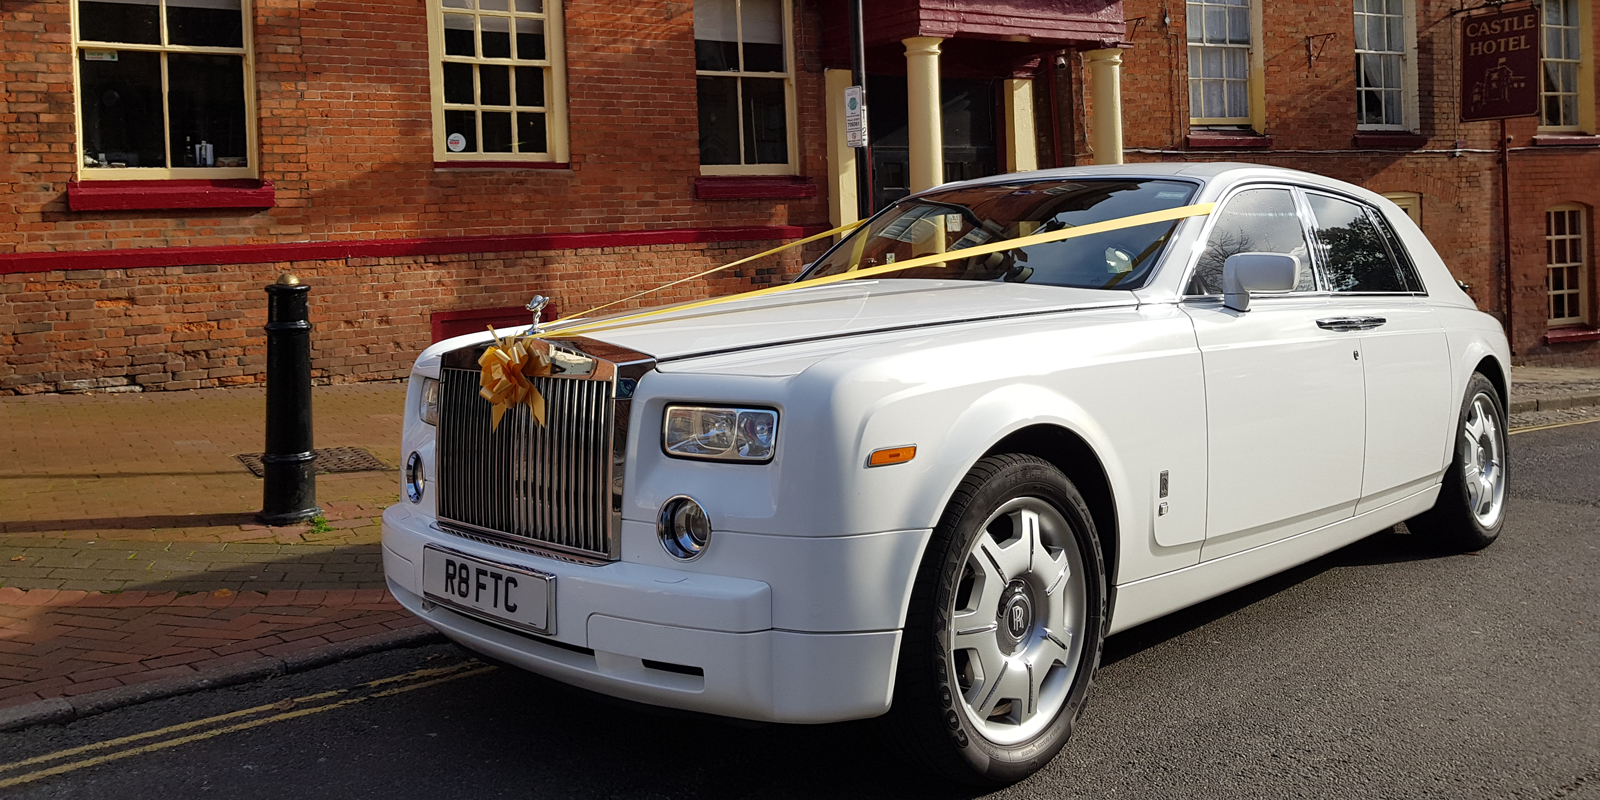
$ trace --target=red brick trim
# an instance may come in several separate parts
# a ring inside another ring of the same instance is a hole
[[[1547,133],[1534,135],[1533,140],[1534,146],[1573,146],[1600,147],[1600,136],[1585,134],[1561,133]]]
[[[1546,344],[1553,344],[1573,342],[1595,341],[1600,340],[1600,330],[1589,328],[1560,328],[1547,331],[1545,338]]]
[[[245,208],[264,209],[275,207],[275,193],[271,181],[241,180],[131,180],[127,181],[72,181],[68,183],[67,196],[69,209],[76,211]]]
[[[774,198],[803,198],[815,196],[818,192],[818,186],[808,178],[789,176],[704,176],[695,179],[695,196],[699,199],[751,199]]]
[[[1189,133],[1186,139],[1187,147],[1191,149],[1269,149],[1272,145],[1272,137],[1248,132],[1197,131]]]
[[[450,331],[465,327],[469,329],[483,330],[483,325],[461,325],[452,323],[470,323],[482,320],[486,324],[498,320],[515,320],[514,324],[528,324],[532,318],[530,313],[522,306],[499,307],[436,311],[430,312],[430,323],[433,343],[435,343],[459,334]],[[553,303],[543,309],[540,319],[546,321],[558,319],[560,315]]]
[[[243,264],[447,254],[559,250],[614,247],[640,247],[652,245],[796,239],[824,231],[826,226],[776,225],[583,233],[532,234],[254,244],[202,247],[138,248],[69,252],[0,253],[0,274],[44,272],[59,270],[91,270],[206,265]]]
[[[570,170],[572,165],[568,162],[499,161],[480,161],[459,160],[455,161],[433,161],[433,169],[447,171],[464,170]]]
[[[1428,137],[1419,134],[1390,132],[1381,133],[1377,132],[1356,133],[1352,138],[1352,142],[1355,147],[1411,150],[1423,148],[1428,142]]]

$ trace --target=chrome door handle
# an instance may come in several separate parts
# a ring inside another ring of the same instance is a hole
[[[1319,327],[1328,330],[1345,332],[1354,331],[1370,330],[1386,324],[1387,319],[1380,317],[1356,316],[1320,318],[1315,322]]]

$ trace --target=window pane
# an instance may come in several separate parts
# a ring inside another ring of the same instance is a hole
[[[478,0],[478,8],[482,10],[497,11],[505,11],[509,10],[508,0]]]
[[[1227,109],[1226,116],[1240,118],[1248,116],[1247,84],[1242,81],[1228,81],[1226,85],[1227,99]]]
[[[536,67],[516,67],[516,105],[523,107],[541,107],[545,105],[544,79],[544,69]]]
[[[697,70],[729,71],[739,69],[737,34],[736,0],[696,0],[694,12]]]
[[[473,67],[468,64],[445,62],[443,66],[444,98],[445,103],[471,104],[475,103],[473,85]]]
[[[511,112],[482,111],[483,153],[509,153],[513,151],[512,141]]]
[[[1226,116],[1225,99],[1222,81],[1208,80],[1202,84],[1204,117],[1221,117]]]
[[[516,38],[517,58],[523,60],[542,60],[546,58],[544,24],[543,20],[525,19],[516,19]]]
[[[1192,42],[1203,42],[1203,7],[1195,3],[1187,3],[1186,8],[1186,21],[1187,41]]]
[[[744,55],[743,69],[747,71],[766,72],[784,72],[783,31],[781,13],[781,0],[742,0],[741,12]]]
[[[479,21],[482,39],[482,55],[486,58],[511,58],[510,19],[505,17],[485,16],[480,16]]]
[[[450,152],[478,152],[477,144],[476,119],[475,112],[468,110],[445,110],[445,118],[446,138],[459,134],[464,138],[465,144],[464,148],[458,151],[449,147]]]
[[[1211,6],[1207,6],[1205,10],[1205,42],[1210,43],[1221,43],[1227,41],[1227,9]]]
[[[451,8],[472,9],[472,0],[442,0],[442,3],[445,8]]]
[[[1229,8],[1228,13],[1228,42],[1242,44],[1248,44],[1250,40],[1249,10],[1245,8]]]
[[[110,0],[106,2],[91,2],[84,0],[78,4],[79,39],[83,40],[151,44],[160,44],[158,0]]]
[[[538,112],[518,112],[517,116],[517,151],[523,153],[544,153],[548,150],[545,120],[545,114]]]
[[[80,61],[81,107],[85,140],[84,151],[87,158],[94,158],[97,166],[166,167],[159,54],[139,52],[115,52],[116,61]]]
[[[174,45],[242,47],[242,16],[240,0],[166,0],[169,43]]]
[[[515,11],[522,13],[543,13],[543,4],[542,0],[516,0],[515,5]]]
[[[201,167],[224,166],[219,161],[226,158],[231,166],[246,166],[247,145],[243,56],[168,54],[168,111],[172,165]]]
[[[1207,47],[1201,49],[1201,76],[1209,78],[1216,78],[1224,75],[1222,65],[1223,52],[1221,48]]]
[[[740,163],[737,79],[729,77],[699,77],[698,82],[698,100],[700,163],[704,165],[735,165]]]
[[[1387,17],[1388,36],[1385,49],[1394,52],[1404,52],[1403,18],[1396,16]]]
[[[1317,239],[1324,257],[1324,271],[1334,292],[1406,292],[1405,283],[1384,245],[1376,225],[1362,206],[1323,195],[1307,194],[1317,225]]]
[[[1360,50],[1368,49],[1368,43],[1366,17],[1357,13],[1354,22],[1354,45],[1355,49]]]
[[[479,103],[484,105],[510,106],[510,68],[506,66],[488,64],[478,65],[479,75]],[[486,144],[490,140],[486,127],[484,135]]]
[[[785,88],[783,79],[748,79],[742,79],[746,163],[771,164],[784,164],[788,162]]]
[[[1242,48],[1228,48],[1223,51],[1225,62],[1225,77],[1235,80],[1246,80],[1248,76],[1248,51]]]
[[[1191,294],[1216,294],[1222,291],[1223,266],[1230,255],[1248,252],[1290,253],[1298,258],[1302,269],[1295,291],[1310,291],[1316,288],[1306,239],[1290,191],[1283,189],[1254,189],[1241,192],[1230,200],[1218,216],[1187,291]]]
[[[444,26],[445,54],[457,56],[476,56],[473,17],[465,15],[444,14]]]

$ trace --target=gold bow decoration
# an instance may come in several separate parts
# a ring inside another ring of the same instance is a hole
[[[479,395],[493,404],[492,419],[492,430],[496,430],[504,414],[519,404],[527,404],[534,419],[541,427],[545,424],[545,399],[530,379],[551,375],[551,360],[534,345],[535,336],[509,336],[503,339],[496,336],[494,344],[488,347],[478,361],[481,368]],[[494,328],[489,326],[490,333],[494,335]]]

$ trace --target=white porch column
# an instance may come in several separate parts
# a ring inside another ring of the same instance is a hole
[[[913,193],[943,184],[943,158],[939,63],[941,37],[913,37],[902,40],[906,49],[908,102],[909,188]]]
[[[844,101],[844,91],[853,84],[851,71],[844,69],[825,70],[827,132],[828,186],[830,222],[834,228],[858,220],[857,155],[855,149],[847,146],[847,136]]]
[[[1035,121],[1033,99],[1033,81],[1026,79],[1009,79],[1004,82],[1004,97],[1006,141],[1006,172],[1022,172],[1038,169],[1036,148]]]
[[[1085,52],[1091,74],[1091,92],[1092,113],[1090,123],[1090,143],[1096,164],[1123,164],[1120,93],[1120,80],[1121,50],[1113,48]]]

